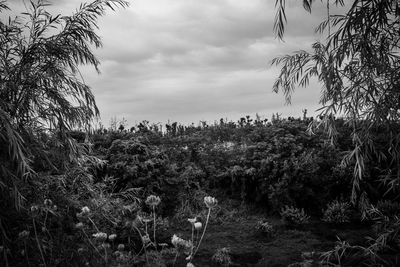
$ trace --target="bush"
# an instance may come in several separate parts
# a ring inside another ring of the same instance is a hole
[[[334,201],[328,204],[327,208],[324,213],[323,218],[322,220],[329,223],[345,223],[350,221],[349,216],[349,210],[350,206],[349,203],[345,202],[341,202],[337,200]]]
[[[280,215],[282,216],[282,220],[284,224],[291,226],[296,226],[303,225],[308,223],[310,218],[304,211],[304,209],[299,209],[295,207],[289,206],[286,205],[285,207],[281,209]]]
[[[232,262],[230,254],[230,249],[225,247],[217,250],[216,252],[212,257],[212,261],[216,263],[219,266],[229,266],[233,263]]]
[[[274,227],[267,221],[261,220],[257,222],[255,227],[257,231],[259,231],[269,236],[272,236],[274,232]]]

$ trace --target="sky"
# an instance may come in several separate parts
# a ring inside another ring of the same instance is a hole
[[[134,0],[128,8],[111,11],[99,19],[99,29],[97,33],[102,37],[103,47],[94,51],[101,63],[100,68],[101,74],[97,74],[92,67],[82,66],[81,71],[86,83],[91,87],[100,110],[103,125],[108,126],[112,117],[120,121],[124,118],[130,127],[144,120],[154,123],[178,122],[185,124],[207,121],[211,123],[222,118],[235,121],[247,114],[254,118],[256,113],[263,118],[271,118],[272,113],[278,113],[285,117],[290,116],[300,117],[304,108],[313,116],[319,107],[320,85],[315,81],[306,88],[298,88],[293,96],[291,105],[286,105],[283,94],[272,92],[272,86],[279,73],[279,69],[270,65],[272,59],[301,49],[309,50],[312,43],[320,39],[313,31],[326,14],[326,10],[322,4],[317,1],[311,14],[306,12],[299,1],[287,1],[287,13],[288,21],[284,42],[279,41],[272,32],[275,13],[274,0]],[[51,14],[72,14],[83,0],[52,0]],[[24,11],[23,0],[8,1],[11,9]]]

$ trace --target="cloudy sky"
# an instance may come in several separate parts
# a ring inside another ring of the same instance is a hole
[[[213,122],[222,118],[236,120],[245,115],[254,117],[256,113],[263,117],[270,118],[272,113],[280,113],[284,116],[301,116],[302,109],[307,108],[311,115],[318,107],[320,88],[315,82],[309,88],[298,88],[292,100],[292,105],[286,105],[282,94],[272,93],[272,85],[278,74],[278,69],[270,66],[270,62],[274,57],[302,49],[308,49],[319,37],[314,34],[314,28],[326,14],[322,5],[318,1],[311,15],[306,12],[298,1],[288,1],[287,14],[289,20],[284,44],[274,37],[273,26],[275,11],[274,6],[275,0],[137,0],[131,3],[129,8],[109,12],[99,20],[98,34],[102,37],[104,47],[94,52],[101,61],[100,75],[90,68],[86,67],[82,68],[83,75],[95,94],[104,126],[108,126],[112,117],[125,118],[130,126],[145,119],[155,123],[159,122],[176,121],[186,124],[203,120]],[[52,13],[71,14],[83,0],[53,0]],[[9,1],[12,8],[23,8],[22,1]]]

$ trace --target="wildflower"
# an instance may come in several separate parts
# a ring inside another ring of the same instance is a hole
[[[84,226],[85,225],[81,222],[77,223],[75,226],[75,228],[80,229],[82,229]]]
[[[39,207],[37,205],[33,205],[32,207],[31,205],[30,211],[35,215],[39,213]]]
[[[44,226],[42,227],[41,228],[41,229],[43,233],[46,232],[47,228]]]
[[[145,218],[141,218],[144,223],[148,223],[152,221],[152,219],[151,218],[147,218],[143,217]]]
[[[90,209],[86,206],[84,206],[81,210],[81,214],[84,215],[86,215],[90,213]]]
[[[23,239],[27,238],[30,234],[30,232],[26,230],[23,231],[19,233],[19,238]]]
[[[196,230],[200,230],[202,227],[202,223],[201,222],[198,222],[194,223],[194,226]]]
[[[197,218],[188,218],[188,221],[192,224],[194,224],[196,222]]]
[[[123,244],[119,244],[117,248],[119,252],[120,250],[121,252],[124,251],[125,247],[125,245]]]
[[[207,208],[211,209],[216,207],[218,203],[218,202],[215,198],[210,196],[206,196],[205,198],[204,196],[204,202],[207,207]]]
[[[188,262],[186,266],[187,267],[195,267],[195,265],[193,263],[189,262]]]
[[[193,245],[191,241],[188,241],[183,239],[179,237],[174,234],[172,238],[171,242],[178,251],[186,251],[189,252]]]
[[[106,240],[107,238],[107,234],[102,232],[98,232],[98,233],[92,235],[95,239],[102,242]]]
[[[145,202],[148,205],[152,207],[158,206],[159,205],[161,201],[160,197],[153,195],[149,195],[151,196],[148,196]]]
[[[48,207],[51,207],[53,203],[52,200],[49,199],[45,199],[44,201],[44,205]]]
[[[149,235],[144,235],[142,238],[142,240],[143,244],[147,244],[151,242]]]
[[[174,234],[171,240],[171,243],[176,247],[177,247],[179,242],[180,242],[181,238],[180,238],[175,234]]]
[[[58,208],[55,204],[53,207],[54,212],[55,211],[57,211],[57,207]]]
[[[110,241],[114,241],[117,236],[116,234],[112,234],[111,235],[110,234],[108,238]]]

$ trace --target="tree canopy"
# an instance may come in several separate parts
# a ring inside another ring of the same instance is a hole
[[[343,14],[328,14],[326,19],[316,28],[316,32],[320,33],[322,40],[313,44],[311,51],[297,51],[290,55],[274,58],[272,64],[281,66],[281,71],[273,87],[275,92],[282,90],[288,103],[292,93],[297,86],[304,87],[308,85],[311,78],[317,78],[322,86],[320,102],[322,106],[320,110],[323,119],[319,124],[324,124],[333,140],[336,132],[333,121],[334,116],[345,116],[352,127],[352,137],[354,148],[344,159],[344,163],[354,163],[353,200],[355,200],[358,192],[362,191],[361,185],[364,178],[364,173],[370,161],[378,161],[382,163],[382,169],[378,171],[379,175],[375,179],[382,181],[389,186],[389,190],[398,190],[398,183],[400,179],[400,135],[399,131],[400,107],[400,63],[399,59],[400,37],[400,2],[393,0],[356,0],[347,2],[338,0],[332,1],[326,1],[328,11],[331,4],[338,5],[349,5],[348,11]],[[276,0],[276,15],[274,29],[278,38],[283,39],[286,20],[285,9],[285,0]],[[381,131],[390,132],[390,138],[384,143],[377,143],[372,134]],[[311,12],[313,0],[304,0],[303,5],[305,9]]]
[[[85,82],[79,71],[79,65],[91,65],[98,71],[99,61],[93,53],[92,49],[101,47],[100,37],[96,34],[97,22],[98,17],[104,15],[106,8],[126,7],[128,2],[121,0],[96,0],[88,4],[82,4],[73,15],[51,15],[45,8],[50,5],[46,0],[29,1],[26,11],[14,18],[0,19],[0,160],[0,188],[17,188],[16,183],[20,177],[26,177],[34,172],[31,167],[34,153],[40,153],[47,150],[47,143],[41,139],[43,133],[55,136],[56,144],[62,150],[71,152],[70,157],[75,151],[72,139],[68,138],[67,132],[75,127],[83,127],[99,114],[94,97],[89,87]],[[0,4],[0,13],[9,9],[7,1],[2,0]]]

